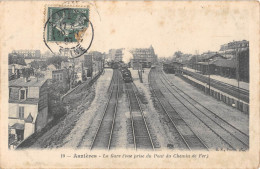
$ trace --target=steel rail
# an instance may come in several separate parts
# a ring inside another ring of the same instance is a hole
[[[185,95],[188,97],[197,104],[201,106],[201,107],[205,109],[223,122],[230,126],[238,132],[243,135],[249,139],[249,135],[248,135],[236,127],[229,123],[225,120],[212,111],[206,107],[204,106],[200,103],[187,94],[185,92],[175,85],[170,81],[168,80],[170,79],[167,79],[166,75],[162,73],[163,77],[162,75],[163,79],[172,87],[173,85],[176,89],[172,88],[173,89],[182,97],[188,102],[192,105],[193,105],[193,104],[176,90],[177,89]],[[203,114],[205,115],[213,120],[213,119],[204,113]],[[198,108],[194,106],[197,110]]]
[[[231,144],[222,137],[214,130],[210,127],[209,126],[209,125],[200,118],[192,111],[181,101],[179,100],[181,99],[177,98],[175,94],[170,90],[169,89],[161,79],[160,79],[165,86],[168,90],[181,104],[190,112],[195,116],[196,116],[198,120],[199,120],[206,126],[214,133],[223,141],[228,145],[234,150],[236,150]]]
[[[117,112],[118,102],[119,88],[119,80],[120,78],[118,76],[119,72],[117,72],[117,86],[116,101],[116,106],[115,104],[113,119],[112,126],[110,134],[109,142],[108,147],[108,151],[110,149],[112,137],[114,128],[115,121]]]
[[[131,125],[133,138],[134,144],[134,149],[136,150],[137,149],[136,146],[135,133],[134,129],[134,125],[132,113],[132,107],[130,101],[129,93],[127,89],[126,91],[128,99],[129,108],[130,112]]]
[[[149,131],[145,116],[144,115],[141,105],[140,101],[136,94],[135,90],[132,88],[136,99],[138,103],[138,106],[140,110],[140,112],[144,121],[146,128],[147,131],[149,136],[149,139],[151,143],[153,150],[155,149],[151,136],[150,131]],[[133,85],[133,83],[130,84]]]
[[[108,106],[112,96],[114,88],[114,85],[112,89],[110,89],[110,93],[108,98],[107,101],[103,114],[101,119],[97,130],[94,136],[94,138],[91,144],[90,149],[91,150],[92,150],[98,134],[100,131],[101,125],[103,121],[108,108]],[[111,83],[114,83],[115,79],[114,75],[115,76],[118,76],[116,75],[115,74],[115,70],[113,73],[113,79],[112,77]],[[117,72],[116,72],[117,74],[119,73]]]
[[[170,120],[174,127],[177,131],[178,133],[181,137],[185,144],[188,148],[190,150],[192,150],[191,147],[184,138],[183,136],[178,129],[176,125],[170,116],[168,112],[165,107],[164,107],[162,103],[158,97],[158,95],[157,95],[153,86],[154,85],[151,85],[152,83],[150,83],[150,85],[152,90],[158,101],[163,109],[167,116]],[[194,132],[191,128],[180,115],[171,105],[170,103],[169,103],[171,107],[179,116],[185,124],[185,125],[189,126],[188,127],[194,135],[198,138],[200,142],[204,147],[205,148],[208,150],[208,148],[203,142]],[[151,82],[151,70],[149,73],[149,81]],[[155,83],[155,80],[154,81]]]

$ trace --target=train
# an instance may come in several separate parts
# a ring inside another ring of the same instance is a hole
[[[113,69],[118,69],[120,64],[118,62],[115,62],[111,63],[112,70]]]
[[[174,73],[178,72],[178,70],[182,69],[183,65],[182,63],[176,62],[171,62],[169,63],[163,63],[163,69],[165,73],[172,74],[176,74]]]
[[[121,72],[124,82],[127,83],[133,82],[131,73],[129,69],[128,70],[128,65],[123,63],[124,62],[111,62],[110,65],[112,69],[117,69]]]
[[[127,83],[133,82],[132,77],[130,70],[126,67],[120,67],[119,71],[120,70],[121,71],[124,82]]]

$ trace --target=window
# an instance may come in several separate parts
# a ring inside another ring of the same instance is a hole
[[[13,89],[9,88],[9,98],[10,98],[12,90]]]
[[[20,90],[20,100],[26,99],[25,92],[25,90]]]
[[[19,107],[19,119],[24,119],[24,107]]]
[[[62,74],[60,74],[60,79],[62,82]]]

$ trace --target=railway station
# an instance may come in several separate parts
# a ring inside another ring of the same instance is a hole
[[[43,1],[15,3],[3,2],[3,13],[1,27],[3,31],[1,56],[2,62],[2,126],[3,158],[0,162],[4,168],[26,167],[37,168],[175,168],[253,168],[259,165],[259,105],[259,34],[258,27],[260,22],[255,22],[260,14],[255,2],[223,2],[188,1],[184,2],[166,1],[80,1]]]
[[[87,88],[86,101],[80,101],[75,112],[80,117],[65,139],[64,147],[83,147],[91,149],[101,149],[114,150],[119,148],[154,150],[166,149],[179,150],[215,150],[223,149],[229,151],[248,150],[249,146],[249,84],[247,75],[237,69],[239,64],[243,70],[247,68],[237,59],[228,59],[219,53],[203,54],[195,66],[178,60],[168,61],[158,59],[152,46],[148,48],[139,48],[131,50],[132,58],[128,58],[129,62],[125,62],[125,49],[116,49],[110,50],[107,59],[103,53],[97,52],[92,52],[85,55],[82,65],[82,72],[86,73],[86,81],[62,97],[62,101],[68,104],[72,98],[79,98],[79,94]],[[32,145],[30,141],[34,139],[34,134],[17,147],[22,148],[28,146],[33,147],[40,144],[47,144],[38,139]],[[248,54],[242,53],[249,50],[244,50],[237,55],[244,61]],[[94,74],[94,61],[101,61],[95,63],[99,71]],[[46,132],[50,135],[51,130]],[[73,108],[70,105],[67,109]],[[74,114],[70,118],[74,119]]]

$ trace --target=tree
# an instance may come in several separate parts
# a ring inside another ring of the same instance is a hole
[[[30,64],[33,69],[36,69],[39,70],[37,69],[46,70],[47,66],[47,65],[46,61],[39,61],[35,60],[30,63]]]
[[[49,111],[52,116],[56,119],[59,118],[64,115],[64,112],[66,112],[64,103],[60,100],[61,95],[65,93],[66,93],[66,89],[64,87],[61,83],[57,81],[53,81],[48,87],[48,101]]]
[[[35,60],[30,63],[30,64],[33,69],[39,69],[40,67],[40,65],[38,61]]]
[[[70,90],[73,86],[74,82],[76,78],[75,73],[75,64],[72,65],[74,66],[64,67],[64,69],[65,69],[68,76],[67,81],[67,83],[69,84],[69,88]]]
[[[178,51],[174,53],[174,56],[177,58],[179,58],[184,54],[180,51]]]
[[[23,57],[24,56],[21,56],[17,54],[9,54],[8,57],[8,64],[13,64],[26,65],[25,61]]]
[[[48,65],[47,66],[47,62],[46,61],[42,61],[38,63],[40,63],[40,69],[42,70],[46,70]]]
[[[38,81],[38,78],[43,78],[44,76],[44,74],[38,71],[37,70],[34,74]]]
[[[34,74],[34,70],[31,68],[24,68],[23,67],[22,72],[23,77],[27,78]]]
[[[54,65],[56,69],[60,69],[61,67],[61,63],[64,61],[68,61],[68,58],[66,58],[59,56],[54,56],[47,59],[47,65],[53,64]]]

